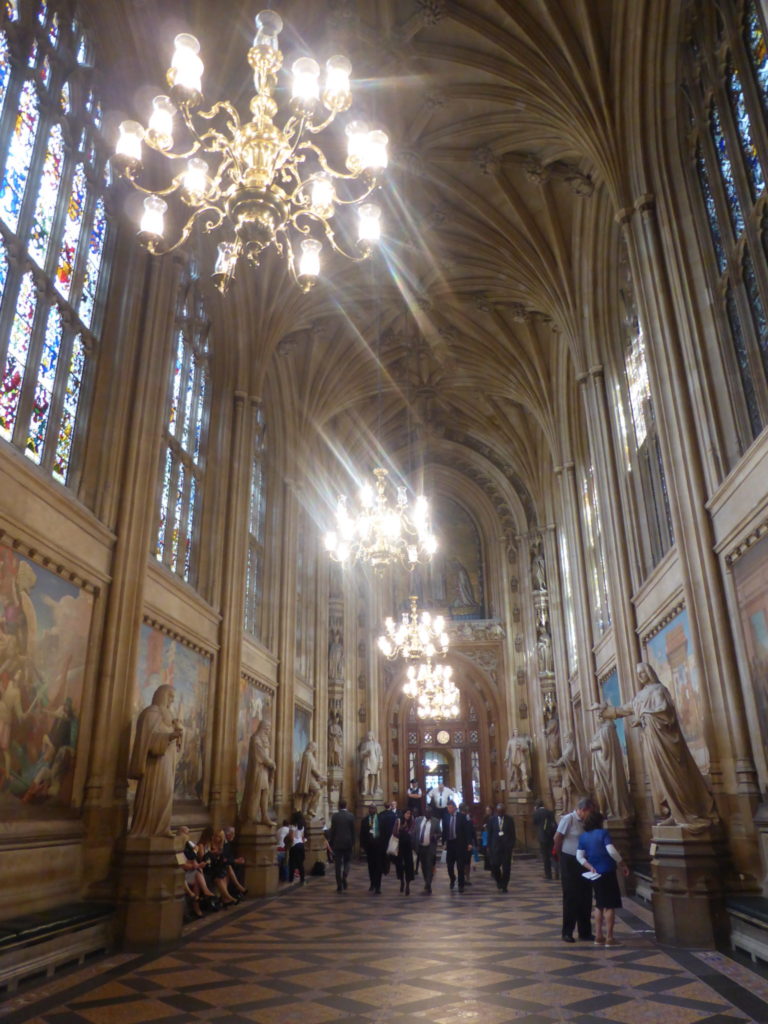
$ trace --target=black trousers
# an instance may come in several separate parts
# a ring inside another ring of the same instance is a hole
[[[456,880],[456,874],[458,877],[458,885],[460,890],[464,888],[465,882],[465,867],[467,851],[461,847],[458,839],[448,839],[446,843],[446,861],[449,878],[452,883]]]
[[[583,869],[575,856],[560,852],[560,867],[563,902],[562,936],[572,936],[575,926],[578,931],[579,938],[586,939],[591,935],[592,884],[582,877]]]
[[[493,862],[491,870],[495,881],[500,888],[506,889],[510,881],[512,853],[510,852],[501,854],[493,858]]]
[[[553,843],[553,839],[544,840],[539,843],[543,864],[545,878],[552,879],[552,861],[551,854]]]
[[[342,887],[342,879],[346,880],[349,870],[352,850],[348,848],[346,849],[334,849],[333,852],[336,881],[338,889]]]
[[[379,845],[369,845],[366,850],[366,855],[371,889],[375,890],[380,890],[383,870],[383,852]]]
[[[420,845],[418,855],[420,868],[425,885],[425,888],[431,891],[431,886],[435,868],[436,856],[436,850],[434,844],[428,844],[424,845]]]
[[[303,843],[294,843],[289,852],[290,880],[293,880],[293,873],[298,870],[302,883],[305,879],[305,851]]]

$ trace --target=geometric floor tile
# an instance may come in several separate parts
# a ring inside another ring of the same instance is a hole
[[[394,874],[384,879],[382,896],[370,896],[365,865],[353,863],[348,891],[337,895],[333,877],[312,878],[306,887],[289,889],[267,900],[247,900],[238,907],[192,923],[178,947],[154,957],[119,953],[18,993],[0,1006],[0,1024],[195,1024],[210,1021],[219,1024],[375,1024],[503,1024],[512,1020],[530,1024],[730,1024],[768,1023],[768,974],[720,953],[667,950],[655,944],[647,909],[629,901],[617,915],[617,946],[608,949],[588,943],[564,944],[560,938],[561,901],[559,883],[544,881],[537,861],[516,861],[508,894],[500,893],[484,870],[475,870],[464,894],[449,891],[444,867],[439,867],[432,896],[424,895],[417,881],[412,896],[401,895]]]

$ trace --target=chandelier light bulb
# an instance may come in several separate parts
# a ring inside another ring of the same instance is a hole
[[[338,113],[348,109],[351,103],[351,93],[350,78],[352,69],[351,64],[345,56],[335,55],[328,59],[326,67],[325,87],[323,93],[323,102],[327,109]]]
[[[257,14],[255,18],[256,30],[253,46],[258,47],[266,47],[273,50],[278,50],[278,36],[283,28],[283,21],[279,14],[273,10],[265,9]]]
[[[359,244],[368,246],[379,241],[381,234],[381,225],[380,223],[381,211],[377,204],[363,204],[359,209],[358,237]]]
[[[223,292],[228,288],[235,275],[236,266],[239,256],[239,249],[236,242],[223,242],[218,245],[213,277],[216,287]]]
[[[310,57],[303,57],[296,60],[292,66],[293,81],[292,86],[292,99],[295,107],[302,112],[311,113],[319,99],[320,89],[319,81],[320,71],[318,63]]]
[[[145,198],[143,215],[141,220],[140,233],[150,239],[162,239],[164,232],[164,215],[167,209],[167,203],[157,195],[150,195]]]
[[[299,264],[298,279],[304,290],[308,291],[315,283],[320,273],[320,254],[323,246],[319,240],[312,238],[305,238],[301,244],[301,254]]]
[[[192,34],[182,33],[175,37],[174,43],[175,47],[168,78],[172,85],[182,96],[193,97],[199,97],[202,92],[202,75],[205,68],[199,55],[200,47],[199,41]]]
[[[175,108],[169,97],[164,95],[154,97],[152,104],[152,112],[149,119],[147,135],[152,144],[161,150],[171,149],[173,144],[173,124]]]
[[[347,168],[354,173],[361,171],[365,166],[364,161],[368,140],[369,128],[365,122],[353,120],[346,126],[345,131],[347,138]]]
[[[362,165],[366,170],[375,171],[386,169],[388,163],[388,156],[387,152],[388,140],[387,134],[380,130],[368,131],[363,148],[362,159]]]
[[[134,169],[142,164],[142,142],[145,134],[143,126],[138,122],[130,120],[121,123],[119,127],[119,135],[116,146],[116,157],[122,166]]]
[[[200,158],[192,158],[188,160],[183,182],[186,201],[194,205],[202,201],[207,193],[209,187],[208,168],[206,162]]]
[[[323,218],[329,218],[333,215],[336,196],[335,189],[331,180],[325,176],[318,176],[311,182],[310,199],[310,205],[314,213]]]

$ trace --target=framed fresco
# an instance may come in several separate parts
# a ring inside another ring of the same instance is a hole
[[[748,662],[754,704],[763,748],[768,748],[768,535],[755,544],[733,564],[732,570],[745,649]]]
[[[258,723],[266,718],[272,720],[272,695],[258,688],[255,682],[244,676],[240,677],[238,692],[236,794],[236,800],[239,807],[244,790],[248,759],[248,750],[251,737]]]
[[[63,579],[5,545],[0,545],[0,806],[11,816],[34,816],[47,806],[70,806],[73,801],[73,784],[78,748],[86,660],[93,613],[93,596],[73,583]]]
[[[194,650],[150,625],[143,623],[140,629],[139,651],[133,713],[133,724],[141,710],[149,704],[156,689],[163,684],[172,685],[176,692],[174,707],[175,716],[181,721],[184,731],[182,749],[177,762],[174,796],[179,799],[204,799],[204,777],[206,750],[206,732],[211,671],[211,657]]]
[[[604,680],[601,685],[602,700],[612,706],[617,707],[623,703],[620,693],[618,671],[615,667]],[[627,748],[625,720],[623,718],[615,719],[616,728],[623,754],[627,756]]]
[[[691,648],[690,631],[687,609],[683,609],[674,619],[648,641],[646,659],[672,694],[683,734],[700,770],[705,773],[709,773],[709,753],[704,739],[701,690],[698,671]]]
[[[299,771],[302,756],[307,745],[311,741],[312,712],[300,705],[294,704],[293,752],[293,762],[294,766],[293,781],[294,793],[298,785]]]

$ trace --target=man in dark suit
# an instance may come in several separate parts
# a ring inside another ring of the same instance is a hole
[[[446,860],[451,889],[455,888],[457,875],[459,892],[463,892],[465,887],[465,865],[472,846],[473,834],[474,830],[466,815],[457,811],[457,806],[454,800],[449,800],[446,810],[447,811],[443,827],[443,837],[446,849]]]
[[[515,843],[515,825],[513,817],[505,813],[503,804],[497,803],[495,812],[490,818],[488,824],[488,858],[492,874],[500,891],[507,892],[510,878],[512,853]]]
[[[379,818],[375,804],[369,804],[368,815],[361,821],[360,836],[360,848],[365,853],[368,865],[370,883],[369,892],[380,894],[384,855],[384,846],[382,839]]]
[[[424,815],[416,819],[415,825],[416,829],[415,842],[418,858],[417,862],[420,866],[424,882],[424,889],[425,893],[431,893],[437,853],[437,844],[441,834],[440,818],[433,812],[431,807],[427,806]]]
[[[379,815],[379,824],[382,838],[383,860],[383,873],[387,875],[389,874],[392,861],[386,852],[388,843],[392,835],[394,829],[395,823],[398,818],[397,807],[397,802],[393,799]]]
[[[340,799],[338,809],[332,816],[331,820],[328,839],[334,858],[337,893],[347,889],[347,881],[352,851],[355,839],[355,817],[347,808],[346,800]]]

